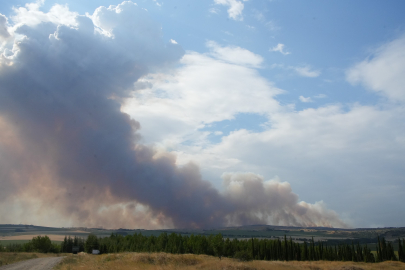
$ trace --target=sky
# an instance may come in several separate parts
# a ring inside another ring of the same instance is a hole
[[[277,225],[355,227],[387,227],[404,226],[405,164],[405,27],[404,1],[339,1],[233,0],[169,1],[149,0],[131,1],[99,0],[95,1],[51,0],[32,2],[16,0],[0,2],[0,128],[0,185],[4,186],[0,207],[0,223],[22,223],[42,225],[54,225],[155,228],[224,226],[263,223]],[[88,161],[87,153],[102,161]],[[57,221],[49,217],[51,213],[58,217]]]

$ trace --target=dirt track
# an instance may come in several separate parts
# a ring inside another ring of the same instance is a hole
[[[0,267],[0,270],[50,270],[64,258],[62,257],[48,257],[46,258],[40,258],[23,261],[16,263]]]

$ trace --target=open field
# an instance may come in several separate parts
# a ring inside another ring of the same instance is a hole
[[[124,235],[131,235],[136,233],[148,236],[152,235],[157,236],[164,232],[169,234],[173,232],[183,235],[208,235],[221,233],[224,238],[239,238],[237,239],[264,238],[270,239],[283,238],[285,234],[287,238],[291,237],[294,241],[299,242],[311,239],[313,236],[315,241],[322,240],[339,241],[346,239],[358,241],[362,244],[366,244],[376,243],[377,236],[383,237],[389,241],[405,238],[405,228],[364,228],[350,229],[328,228],[321,227],[315,228],[310,228],[286,226],[256,225],[210,229],[175,229],[157,230],[127,229],[78,228],[57,228],[28,225],[14,225],[0,224],[0,240],[12,239],[29,240],[34,236],[41,235],[48,235],[53,241],[62,241],[65,236],[76,236],[86,238],[88,234],[92,233],[100,237],[110,236],[112,233]]]
[[[6,246],[10,244],[24,244],[28,242],[33,239],[29,239],[31,240],[1,240],[0,243],[2,246]],[[52,241],[52,243],[56,244],[60,244],[64,241]]]
[[[225,270],[252,270],[256,269],[289,270],[302,270],[306,269],[313,270],[323,269],[332,270],[362,270],[405,269],[405,264],[398,262],[388,262],[371,264],[347,262],[327,262],[323,261],[311,262],[299,262],[263,261],[241,262],[233,259],[223,258],[220,260],[216,257],[201,255],[193,255],[189,254],[181,255],[175,255],[163,253],[131,253],[107,254],[95,256],[82,253],[78,255],[70,255],[63,259],[62,263],[54,269],[61,270],[86,269],[90,270],[107,269],[127,270],[132,269],[158,270],[167,269],[193,270],[191,269],[212,270],[218,269]]]
[[[53,257],[59,257],[62,255],[58,254],[53,254],[47,253],[49,254],[37,253],[26,253],[18,252],[20,253],[4,252],[0,252],[0,266],[2,266],[14,263],[21,261],[38,258]]]
[[[32,240],[32,238],[33,238],[39,235],[40,234],[26,234],[28,235],[23,235],[5,236],[1,236],[0,239],[0,243],[2,243],[6,241],[21,240]],[[63,241],[65,236],[63,235],[59,235],[47,234],[47,235],[51,240],[52,241],[62,242]],[[45,236],[45,234],[41,235],[44,236]]]

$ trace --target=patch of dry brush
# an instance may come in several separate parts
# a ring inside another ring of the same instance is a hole
[[[64,270],[85,269],[91,270],[108,269],[127,270],[131,269],[160,270],[170,270],[174,269],[185,270],[263,270],[267,269],[278,270],[366,270],[405,269],[405,264],[398,262],[369,263],[337,262],[320,261],[312,262],[300,262],[294,261],[290,262],[274,261],[262,261],[240,262],[234,259],[226,258],[219,259],[215,257],[204,255],[194,255],[190,254],[178,255],[163,253],[122,253],[118,254],[90,255],[82,253],[78,255],[71,255],[65,258],[60,265],[56,266],[58,270]]]

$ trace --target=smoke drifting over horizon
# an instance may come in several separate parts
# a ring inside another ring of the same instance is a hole
[[[131,2],[124,2],[119,6],[107,8],[99,7],[91,17],[80,16],[69,13],[58,21],[54,16],[29,17],[23,22],[13,17],[16,25],[7,28],[7,19],[0,15],[1,64],[0,68],[0,199],[2,223],[8,222],[35,223],[46,221],[58,225],[159,228],[170,227],[207,227],[264,223],[283,225],[324,226],[346,227],[335,212],[327,209],[322,203],[310,204],[300,202],[287,182],[266,181],[260,176],[250,173],[225,173],[223,177],[225,192],[218,192],[209,182],[202,179],[197,165],[190,163],[181,167],[176,166],[175,157],[169,153],[158,153],[151,147],[139,144],[139,134],[140,124],[121,111],[121,105],[134,89],[134,83],[146,74],[171,68],[185,54],[180,45],[170,42],[164,44],[160,26],[150,19],[147,12]],[[61,11],[64,7],[58,6],[50,12]]]

